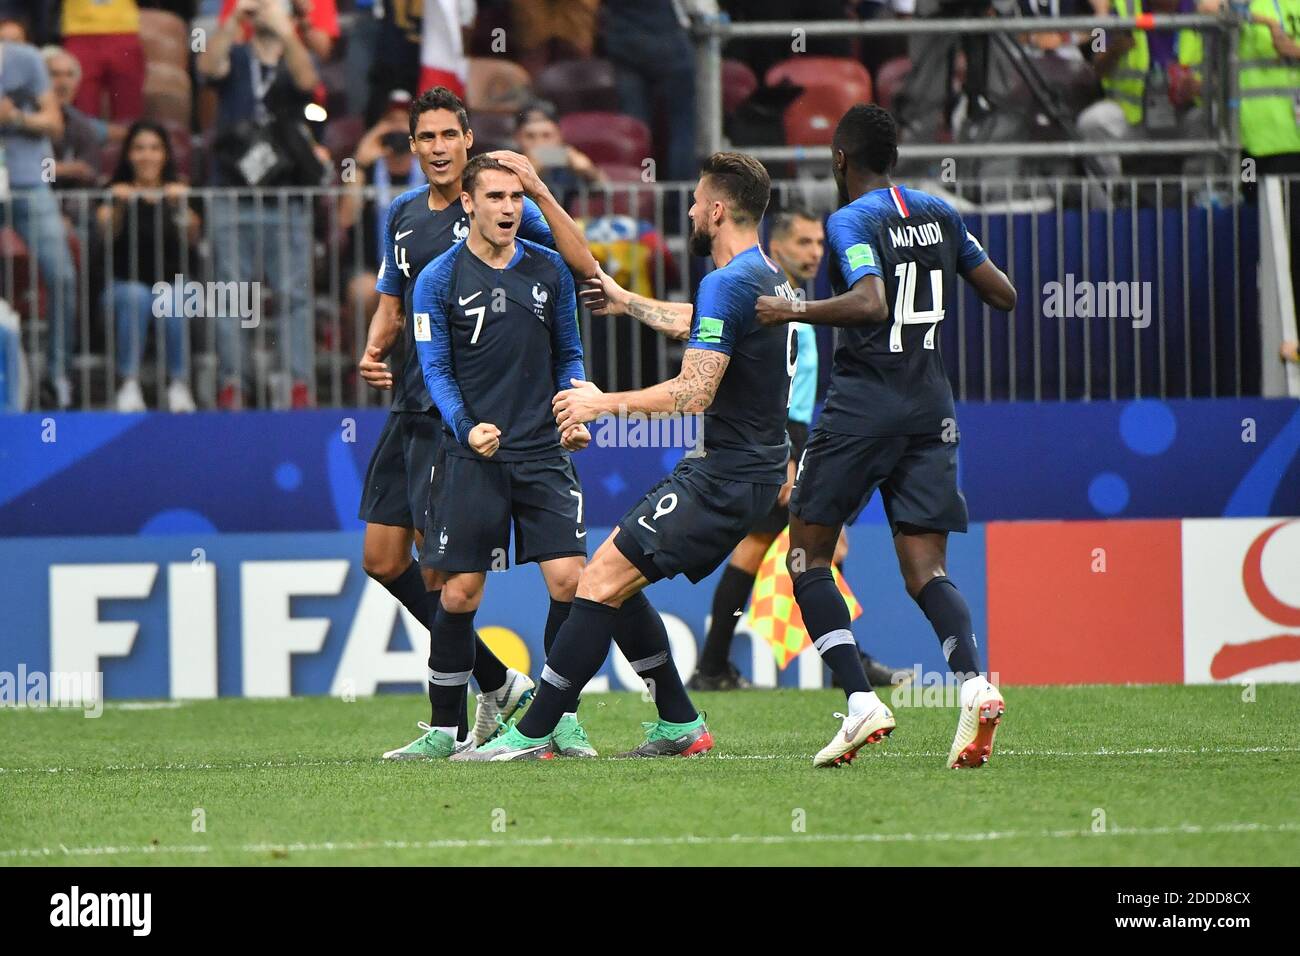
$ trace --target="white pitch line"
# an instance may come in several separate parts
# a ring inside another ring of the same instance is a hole
[[[378,758],[338,758],[334,759],[302,760],[238,761],[214,763],[190,763],[170,762],[158,764],[112,764],[96,766],[0,767],[0,774],[104,772],[134,772],[176,770],[279,769],[298,767],[372,765],[380,762]],[[1104,749],[1084,752],[1031,750],[1019,751],[1000,749],[998,755],[1063,756],[1103,755],[1109,756],[1172,753],[1210,753],[1289,752],[1300,748],[1258,747],[1254,748],[1151,748],[1122,751]],[[736,754],[716,752],[708,755],[708,760],[764,760],[801,759],[805,754],[788,753],[774,754]],[[924,751],[889,751],[886,746],[871,751],[893,757],[933,757],[941,753]]]
[[[257,770],[323,767],[372,766],[382,763],[379,758],[341,758],[332,760],[317,760],[205,763],[126,764],[84,767],[22,767],[0,768],[0,774],[58,774],[112,772],[201,771]],[[999,757],[1125,757],[1132,756],[1213,754],[1234,755],[1300,753],[1300,747],[1268,746],[1248,747],[1158,747],[1120,750],[1105,748],[1082,751],[1071,751],[1040,749],[1001,749],[996,752]],[[708,760],[770,761],[777,760],[801,761],[811,759],[807,753],[763,754],[724,754],[709,754]],[[892,750],[887,746],[871,752],[892,759],[929,759],[946,757],[946,752]]]
[[[1250,833],[1300,833],[1300,823],[1240,823],[1205,825],[1184,824],[1158,827],[1114,827],[1101,832],[1084,829],[1025,831],[860,833],[846,834],[802,834],[653,837],[553,837],[502,839],[454,839],[419,841],[395,840],[373,841],[333,841],[314,843],[248,843],[231,847],[204,845],[182,846],[149,845],[133,846],[42,847],[0,850],[1,859],[25,859],[91,856],[184,854],[195,855],[226,851],[250,854],[333,852],[523,848],[642,847],[747,845],[766,846],[808,843],[861,844],[980,842],[1026,839],[1059,839],[1188,835],[1197,836]]]

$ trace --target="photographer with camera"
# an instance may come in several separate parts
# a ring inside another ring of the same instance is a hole
[[[311,314],[312,270],[312,233],[309,203],[305,196],[278,192],[258,197],[258,189],[318,186],[328,171],[303,114],[319,81],[315,62],[293,26],[288,0],[238,0],[234,15],[221,26],[198,61],[198,72],[218,90],[218,112],[210,185],[228,187],[231,193],[213,198],[209,214],[213,223],[214,263],[217,281],[248,283],[264,276],[276,294],[281,349],[292,381],[291,406],[309,406],[313,364]],[[217,317],[217,347],[221,385],[217,405],[227,409],[241,408],[247,379],[247,341],[240,338],[241,324],[238,317]],[[246,25],[252,28],[251,41],[241,41]]]

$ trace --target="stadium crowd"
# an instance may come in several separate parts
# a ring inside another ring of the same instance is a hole
[[[735,21],[876,19],[965,16],[1123,15],[1217,9],[1218,0],[785,0],[63,0],[44,4],[0,0],[0,185],[4,188],[0,317],[43,327],[38,337],[21,332],[41,386],[33,401],[45,407],[104,404],[126,411],[147,407],[139,371],[152,324],[166,357],[166,381],[147,381],[159,407],[192,411],[191,338],[212,342],[217,359],[215,405],[233,410],[247,403],[257,362],[238,326],[226,321],[203,333],[176,315],[154,324],[155,284],[192,276],[219,281],[265,279],[284,389],[275,403],[305,408],[315,402],[317,356],[355,352],[358,319],[372,311],[382,211],[390,197],[422,176],[407,147],[406,108],[415,92],[440,84],[464,95],[472,111],[475,153],[508,147],[524,153],[574,214],[632,216],[632,247],[665,248],[639,200],[598,190],[605,186],[694,179],[697,161],[695,63],[689,19],[723,10]],[[724,49],[723,96],[727,135],[734,145],[826,144],[835,118],[856,102],[877,102],[894,112],[909,141],[1208,137],[1206,44],[1195,31],[1114,33],[1115,41],[1099,51],[1092,36],[1029,31],[983,48],[953,34],[900,37],[731,40]],[[1300,85],[1296,30],[1300,0],[1253,0],[1252,25],[1241,32],[1242,145],[1264,171],[1300,172],[1300,135],[1276,121],[1293,110],[1278,83]],[[1205,156],[1086,159],[1094,173],[1206,173]],[[963,170],[965,176],[1063,175],[1081,172],[1075,162],[988,157]],[[113,369],[103,402],[74,394],[78,361]],[[355,194],[329,207],[301,189],[354,186]],[[346,273],[328,284],[316,261],[334,245]],[[659,228],[680,238],[685,223],[668,215]],[[14,407],[12,381],[0,393],[0,407]],[[89,208],[76,190],[100,190]]]

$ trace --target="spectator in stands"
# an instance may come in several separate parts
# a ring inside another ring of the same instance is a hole
[[[320,61],[328,60],[332,52],[334,43],[340,35],[336,0],[279,0],[294,23],[298,36],[313,55]],[[239,4],[239,0],[223,0],[218,22],[223,25],[228,21]],[[252,35],[252,25],[245,27],[242,39],[248,41]]]
[[[21,29],[23,38],[20,42],[29,42],[39,46],[53,41],[56,34],[58,7],[53,3],[34,3],[30,0],[0,0],[0,20],[6,21],[11,25],[10,29]]]
[[[395,93],[394,108],[380,124],[368,132],[357,148],[358,177],[339,207],[339,224],[341,235],[361,244],[361,270],[348,281],[346,310],[341,325],[342,346],[345,350],[362,348],[357,331],[364,328],[377,307],[376,275],[382,261],[385,217],[391,201],[401,191],[425,183],[425,178],[410,148],[409,123],[405,110],[409,107],[409,94],[405,94],[407,104],[399,118],[396,106],[399,101]],[[374,200],[366,200],[362,190],[367,183],[377,188]]]
[[[0,155],[3,159],[4,200],[0,200],[9,209],[0,209],[0,217],[12,223],[38,265],[40,277],[47,291],[48,347],[47,373],[55,404],[61,408],[72,404],[68,357],[75,339],[76,278],[63,218],[50,186],[47,160],[53,155],[50,140],[63,136],[62,116],[41,55],[32,45],[0,39]],[[6,28],[23,27],[11,18],[0,18],[0,37]]]
[[[545,101],[538,101],[526,108],[517,117],[514,136],[517,149],[529,159],[545,184],[562,204],[566,204],[583,185],[591,186],[605,182],[606,177],[590,158],[574,147],[565,143],[553,107]]]
[[[1171,75],[1176,75],[1180,64],[1178,33],[1168,30],[1136,31],[1108,30],[1106,48],[1093,57],[1092,64],[1102,83],[1104,97],[1080,112],[1076,125],[1084,140],[1150,140],[1203,137],[1207,135],[1205,112],[1197,107],[1180,113],[1170,95]],[[1195,12],[1195,0],[1113,0],[1108,15],[1122,17],[1151,13],[1166,14]],[[1107,176],[1120,176],[1122,167],[1119,155],[1098,156],[1095,160]],[[1157,169],[1147,171],[1156,173],[1178,171],[1182,166],[1182,160],[1175,162],[1163,161]]]
[[[188,248],[199,239],[200,219],[187,200],[188,189],[179,177],[166,129],[149,120],[139,120],[129,128],[123,145],[120,160],[110,182],[112,198],[97,210],[97,221],[103,241],[111,246],[112,276],[103,294],[103,314],[114,316],[117,364],[121,383],[115,400],[119,412],[143,411],[146,407],[139,379],[139,368],[156,302],[160,303],[159,350],[166,349],[168,380],[166,407],[172,412],[193,412],[196,406],[188,383],[188,331],[183,304],[183,289],[175,287],[174,278],[185,275],[194,258]]]
[[[82,82],[74,105],[92,118],[105,116],[103,98],[108,96],[107,115],[117,122],[129,122],[142,115],[145,62],[139,34],[140,15],[136,0],[63,0],[62,31],[64,48],[82,65]]]
[[[621,108],[623,112],[638,118],[654,129],[654,108],[657,103],[665,114],[667,133],[666,167],[657,178],[676,181],[694,180],[698,172],[695,150],[695,58],[688,31],[689,23],[677,3],[641,0],[604,0],[604,44],[607,58],[614,64]]]
[[[395,89],[418,90],[420,79],[420,51],[425,0],[383,0],[382,6],[376,8],[381,14],[375,54],[369,76],[369,104],[366,111],[367,123],[379,122],[386,110],[390,93]]]
[[[279,0],[239,0],[234,16],[218,29],[198,61],[198,72],[218,89],[218,117],[211,185],[251,187],[319,185],[323,173],[318,148],[307,133],[302,115],[320,78],[312,58]],[[277,294],[281,337],[292,382],[291,403],[296,408],[309,406],[312,372],[311,279],[312,231],[308,204],[301,194],[258,200],[246,193],[214,197],[208,209],[212,220],[214,265],[219,281],[251,282],[264,273]],[[231,318],[216,319],[221,409],[242,408],[247,365],[244,359],[249,339],[240,336],[241,323]],[[251,42],[239,42],[246,23],[254,27]]]
[[[88,116],[73,105],[81,77],[80,65],[73,56],[58,46],[46,46],[42,52],[53,90],[60,105],[63,121],[63,135],[53,142],[55,163],[55,188],[92,188],[101,182],[101,164],[104,145],[110,140],[120,140],[125,133],[125,127]]]
[[[346,107],[349,115],[364,116],[369,103],[370,81],[370,72],[374,63],[380,34],[382,10],[375,7],[375,0],[355,0],[355,14],[347,42],[345,55]]]
[[[591,57],[594,49],[600,0],[511,0],[511,20],[519,62],[534,75],[551,62],[566,59],[583,59]]]
[[[18,16],[0,17],[0,42],[7,42],[19,44],[28,44],[30,40],[26,19]]]

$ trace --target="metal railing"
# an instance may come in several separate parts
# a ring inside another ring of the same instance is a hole
[[[1209,112],[1214,134],[1211,138],[1163,139],[1156,141],[1079,141],[1066,138],[1056,142],[1024,141],[928,143],[904,141],[899,149],[901,161],[1009,157],[1038,158],[1079,158],[1091,156],[1152,154],[1189,156],[1212,154],[1220,158],[1223,173],[1236,168],[1240,151],[1237,115],[1237,34],[1241,25],[1236,15],[1226,6],[1222,14],[1147,14],[1141,17],[1109,17],[1087,16],[1053,17],[914,18],[903,20],[872,20],[733,22],[725,15],[695,17],[692,32],[696,49],[698,151],[703,155],[728,147],[723,127],[722,73],[723,45],[730,40],[763,39],[958,36],[1080,31],[1171,30],[1191,29],[1219,33],[1226,42],[1205,45],[1208,59],[1203,71],[1215,81],[1205,85],[1215,93]],[[762,161],[825,161],[827,146],[786,145],[744,147]]]
[[[21,192],[0,203],[0,235],[7,243],[0,263],[0,294],[18,312],[28,377],[26,406],[52,407],[51,348],[63,317],[76,408],[114,408],[123,377],[120,357],[142,356],[137,375],[151,407],[166,407],[162,392],[177,375],[190,386],[200,408],[213,407],[231,377],[243,385],[244,407],[285,407],[298,380],[314,405],[381,406],[389,397],[364,385],[354,370],[366,337],[379,241],[375,214],[382,199],[373,188],[342,187],[238,193],[223,189],[191,189],[185,201],[199,221],[193,244],[161,249],[160,217],[175,213],[156,205],[125,216],[122,229],[139,240],[153,216],[154,257],[175,263],[182,287],[177,298],[174,275],[143,274],[151,255],[130,240],[128,262],[99,237],[96,218],[110,194],[94,191],[52,193],[67,224],[66,235],[16,227]],[[1258,209],[1238,178],[976,181],[908,184],[947,195],[1021,293],[1014,315],[992,313],[965,290],[940,326],[941,344],[957,398],[974,401],[1249,395],[1261,392],[1261,309],[1256,278],[1261,245]],[[662,298],[689,300],[709,263],[689,256],[686,240],[692,183],[630,183],[577,193],[567,204],[576,215],[587,215],[588,239],[606,269],[631,288]],[[589,373],[603,388],[638,388],[675,374],[682,348],[627,318],[583,315],[581,323]],[[827,214],[838,204],[829,180],[775,181],[772,209],[799,204]],[[130,296],[105,295],[109,277],[145,286],[150,314],[137,326],[118,315]],[[1299,178],[1279,182],[1294,237]],[[822,384],[831,369],[831,335],[822,329]],[[830,295],[824,264],[808,295]]]

